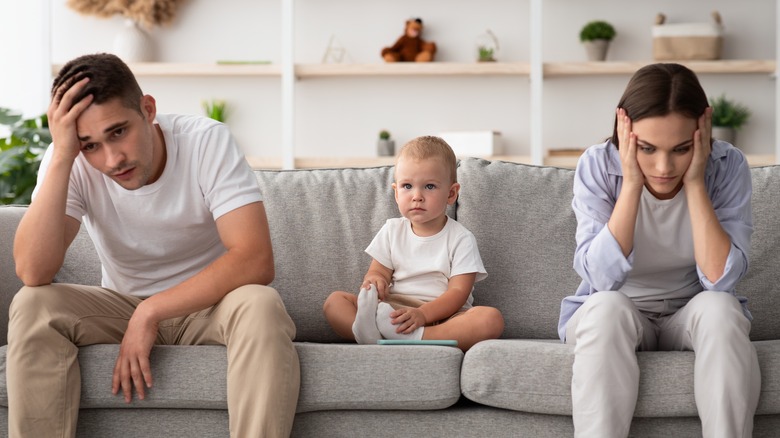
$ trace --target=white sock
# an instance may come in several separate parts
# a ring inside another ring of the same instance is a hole
[[[369,289],[364,288],[360,290],[357,301],[357,312],[355,320],[352,326],[352,331],[358,344],[376,344],[378,340],[383,338],[377,327],[376,315],[378,300],[378,294],[374,285],[371,285]]]
[[[419,327],[409,334],[400,333],[396,333],[397,326],[392,323],[392,319],[389,314],[394,310],[392,306],[383,302],[378,304],[376,316],[376,324],[381,334],[385,339],[406,340],[421,340],[423,335],[424,327]]]

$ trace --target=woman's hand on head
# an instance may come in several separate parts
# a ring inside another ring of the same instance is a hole
[[[644,185],[644,179],[645,179],[637,160],[637,138],[632,129],[632,120],[627,116],[626,112],[622,107],[616,110],[619,150],[623,175],[623,187],[628,188],[632,187],[640,190]]]
[[[697,122],[697,128],[694,133],[693,144],[693,156],[689,166],[684,176],[684,184],[689,184],[697,182],[704,182],[704,176],[708,160],[712,149],[711,143],[712,107],[707,107],[704,112],[699,118]]]

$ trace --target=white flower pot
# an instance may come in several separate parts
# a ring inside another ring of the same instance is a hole
[[[127,19],[122,30],[118,32],[114,40],[114,45],[113,52],[123,60],[128,63],[139,62],[150,62],[155,61],[155,49],[154,42],[150,35],[133,20]]]

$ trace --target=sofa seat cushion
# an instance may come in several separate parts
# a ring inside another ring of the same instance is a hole
[[[572,413],[570,388],[572,375],[573,347],[556,340],[545,341],[533,340],[492,340],[478,343],[468,351],[464,358],[461,379],[462,392],[468,398],[480,404],[518,411],[545,414],[568,415]],[[637,352],[640,371],[639,397],[635,412],[636,417],[664,417],[697,416],[693,390],[694,353],[689,351],[659,352]],[[780,347],[780,341],[756,341],[755,345],[762,374],[762,386],[757,415],[780,414]]]
[[[456,403],[461,396],[460,377],[463,354],[460,349],[440,346],[395,346],[340,344],[297,343],[301,367],[301,386],[297,412],[328,410],[429,410],[446,408]]]
[[[301,365],[301,386],[297,412],[344,409],[397,409],[420,410],[443,409],[455,404],[460,396],[460,372],[463,354],[458,348],[435,346],[361,346],[354,344],[328,344],[296,343]],[[154,383],[143,402],[135,399],[128,406],[121,395],[114,396],[111,392],[112,371],[120,346],[101,344],[79,348],[82,379],[81,408],[158,408],[227,409],[226,387],[227,358],[225,346],[155,346],[152,351],[151,362]],[[8,406],[5,372],[6,345],[0,348],[0,406]]]

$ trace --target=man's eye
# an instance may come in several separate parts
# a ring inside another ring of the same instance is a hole
[[[97,146],[93,143],[89,143],[82,145],[81,149],[84,151],[90,151],[92,150]]]
[[[118,128],[112,133],[114,137],[119,137],[125,133],[126,129],[127,128],[121,127],[123,128]]]
[[[654,150],[654,148],[645,146],[640,146],[639,149],[641,152],[648,153],[652,153]]]
[[[684,146],[686,147],[681,147],[674,150],[675,152],[680,154],[684,154],[690,151],[692,147],[688,146]]]

